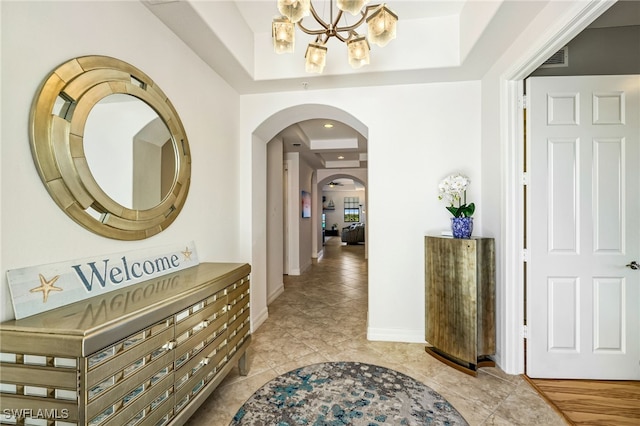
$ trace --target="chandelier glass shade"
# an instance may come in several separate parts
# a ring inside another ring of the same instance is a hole
[[[326,46],[319,43],[309,43],[305,56],[305,68],[306,72],[313,73],[322,73],[323,70],[326,63],[326,58],[327,50]]]
[[[369,41],[381,47],[386,46],[392,39],[396,38],[396,28],[397,16],[383,5],[379,5],[367,19]]]
[[[283,17],[274,19],[272,26],[272,35],[275,52],[279,54],[286,53],[294,53],[294,44],[295,24],[290,22],[287,18]]]
[[[365,36],[361,36],[352,39],[347,42],[349,64],[355,69],[359,68],[370,63],[370,47],[368,42]]]
[[[289,19],[293,23],[300,21],[304,17],[309,15],[310,9],[310,0],[278,0],[277,5],[278,9],[282,15]]]
[[[339,9],[345,12],[347,12],[354,16],[358,14],[364,6],[370,0],[337,0],[336,4]]]
[[[326,60],[327,49],[326,44],[329,39],[334,37],[347,45],[349,63],[354,69],[370,63],[370,42],[382,47],[396,37],[396,24],[399,17],[384,4],[366,6],[369,0],[329,0],[330,18],[328,22],[319,16],[311,0],[277,0],[277,6],[282,16],[274,19],[272,25],[272,38],[275,52],[279,54],[294,52],[295,26],[307,34],[316,36],[315,41],[309,44],[305,56],[306,61],[305,68],[307,72],[322,73]],[[354,23],[341,25],[344,11],[357,17]],[[316,28],[310,28],[303,24],[303,19],[310,14],[314,18]],[[368,33],[366,37],[357,33],[356,29],[365,22],[367,23]],[[333,10],[334,1],[338,10],[334,18]]]

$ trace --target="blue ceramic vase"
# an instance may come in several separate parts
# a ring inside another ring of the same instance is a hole
[[[470,238],[473,230],[473,217],[452,217],[451,222],[452,234],[454,238],[459,238],[466,239]]]

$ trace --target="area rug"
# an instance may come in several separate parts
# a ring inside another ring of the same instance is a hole
[[[316,364],[293,370],[270,381],[253,394],[236,413],[230,425],[261,426],[295,426],[299,425],[320,426],[361,425],[369,426],[396,425],[468,425],[466,421],[442,396],[425,385],[402,373],[379,366],[355,362],[335,362]]]

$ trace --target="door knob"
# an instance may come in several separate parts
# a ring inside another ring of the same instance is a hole
[[[625,266],[630,268],[634,270],[640,269],[640,264],[637,263],[639,262],[633,261],[632,262],[626,265]]]

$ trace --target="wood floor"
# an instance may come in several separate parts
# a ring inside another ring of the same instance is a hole
[[[640,381],[600,381],[578,380],[540,379],[526,379],[539,391],[542,396],[555,406],[570,424],[577,425],[613,425],[617,426],[640,425]]]

